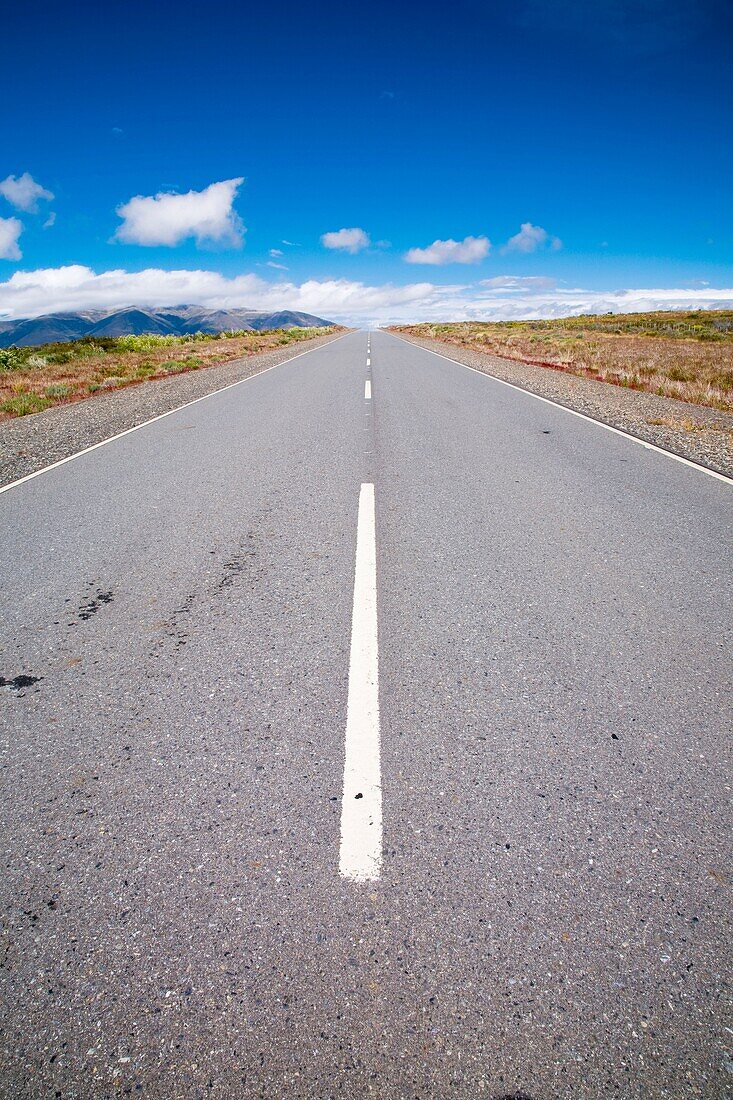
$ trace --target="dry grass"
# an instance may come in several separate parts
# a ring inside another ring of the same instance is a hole
[[[647,419],[646,423],[652,426],[668,427],[676,431],[693,432],[711,432],[724,434],[733,442],[733,430],[720,423],[701,423],[688,417],[665,416]]]
[[[559,320],[492,323],[427,324],[395,327],[394,331],[448,343],[524,362],[718,409],[733,410],[733,311],[701,311],[695,312],[637,314],[571,318]]]
[[[335,328],[276,330],[213,337],[175,338],[136,337],[46,345],[32,348],[0,350],[0,421],[40,411],[53,406],[72,403],[99,393],[193,370],[198,370],[331,333]]]

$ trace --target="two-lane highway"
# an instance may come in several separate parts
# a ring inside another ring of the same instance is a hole
[[[384,333],[353,333],[148,425],[0,494],[3,930],[0,1094],[9,1097],[355,1097],[725,1097],[733,1081],[732,1035],[724,1001],[730,970],[730,602],[730,483]]]

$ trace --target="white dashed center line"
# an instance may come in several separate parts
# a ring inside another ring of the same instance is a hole
[[[340,875],[355,882],[364,882],[380,878],[382,857],[382,816],[378,676],[378,634],[376,580],[375,496],[373,483],[365,483],[361,486],[359,502],[345,746],[345,757],[339,865]]]
[[[366,380],[365,385],[365,391],[364,396],[366,400],[371,400],[372,395],[371,390],[371,384],[370,380]]]

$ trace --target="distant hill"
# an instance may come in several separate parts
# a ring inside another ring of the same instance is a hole
[[[213,310],[193,305],[163,308],[129,307],[113,311],[93,310],[50,314],[34,318],[0,322],[0,347],[19,346],[33,346],[45,343],[70,341],[84,337],[112,337],[131,334],[184,335],[200,332],[213,333],[234,330],[258,331],[276,328],[324,327],[333,323],[306,313],[291,311],[267,313],[243,309]]]

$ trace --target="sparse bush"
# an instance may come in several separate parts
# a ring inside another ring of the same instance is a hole
[[[145,378],[149,377],[160,369],[166,365],[164,364],[157,365],[148,361],[144,361],[139,364],[135,370],[135,377],[140,378]]]
[[[167,347],[181,341],[182,338],[173,336],[148,334],[138,335],[129,334],[116,338],[116,349],[135,352],[146,351],[161,347]]]
[[[181,338],[182,341],[200,342],[217,341],[228,337],[232,334],[225,332],[217,332],[211,333],[201,331],[192,333]]]
[[[86,336],[74,341],[73,346],[82,349],[89,348],[92,353],[107,352],[113,351],[117,349],[119,337],[112,337]]]
[[[24,353],[19,349],[15,347],[0,349],[0,370],[5,371],[18,369],[24,364],[25,358]]]
[[[0,403],[0,411],[16,416],[23,416],[42,411],[50,406],[51,401],[43,396],[33,393],[22,393],[7,399]]]
[[[71,388],[68,384],[62,383],[56,383],[45,388],[45,396],[50,399],[67,397],[71,392]]]
[[[714,371],[710,376],[710,384],[726,392],[733,390],[733,369]]]

